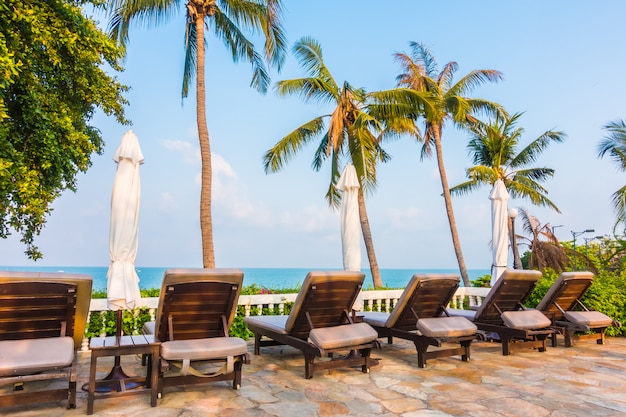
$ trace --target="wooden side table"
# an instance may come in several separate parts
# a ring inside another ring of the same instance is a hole
[[[104,398],[141,393],[150,389],[151,395],[151,407],[156,406],[157,401],[160,342],[154,342],[152,336],[136,335],[138,336],[116,336],[92,338],[90,342],[91,357],[88,396],[87,415],[93,415],[93,403],[96,398]],[[147,366],[147,373],[145,377],[127,377],[122,372],[123,378],[96,380],[97,359],[103,357],[119,357],[125,355],[149,355],[149,360]],[[145,388],[139,388],[127,390],[125,385],[130,382],[135,383],[145,383]],[[114,385],[110,391],[102,393],[96,391],[96,386]]]

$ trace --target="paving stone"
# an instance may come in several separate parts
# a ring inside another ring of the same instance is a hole
[[[241,390],[233,390],[229,383],[222,381],[190,386],[168,387],[155,408],[150,408],[148,392],[131,396],[96,400],[94,416],[114,416],[187,417],[206,416],[229,417],[326,417],[335,416],[358,417],[516,417],[520,416],[573,417],[593,416],[614,417],[626,415],[626,338],[609,337],[605,346],[580,340],[573,348],[556,347],[542,353],[532,349],[516,351],[504,358],[497,343],[476,342],[472,344],[472,360],[466,363],[455,357],[431,359],[423,370],[416,366],[416,353],[412,343],[396,339],[393,345],[386,345],[373,356],[379,359],[379,364],[366,374],[355,368],[316,372],[313,379],[304,379],[304,360],[302,354],[292,348],[264,348],[261,356],[252,356],[252,363],[244,366]],[[10,417],[48,417],[85,416],[87,394],[79,389],[76,410],[66,410],[64,401],[1,409],[0,414]],[[89,354],[79,353],[78,388],[88,380]],[[142,375],[145,371],[136,357],[124,358],[122,364],[127,374]],[[113,363],[99,360],[98,373],[102,376],[107,374]],[[39,382],[35,385],[27,384],[26,389],[50,386],[49,382]],[[12,387],[3,386],[1,392],[5,393]]]

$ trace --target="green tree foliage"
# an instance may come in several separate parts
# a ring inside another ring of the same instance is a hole
[[[342,163],[350,162],[354,165],[360,184],[358,199],[359,212],[362,232],[372,275],[374,287],[379,288],[383,285],[375,254],[364,198],[364,191],[373,191],[377,185],[376,168],[378,163],[388,161],[389,157],[380,145],[383,137],[396,134],[400,132],[413,133],[412,125],[404,122],[400,119],[380,120],[368,112],[368,93],[363,89],[354,87],[348,83],[338,84],[324,62],[321,47],[313,38],[305,37],[294,44],[293,51],[301,66],[307,72],[307,77],[280,81],[276,85],[277,92],[281,95],[298,95],[306,101],[315,100],[321,103],[328,103],[333,106],[332,112],[317,117],[301,125],[282,139],[264,154],[264,166],[266,172],[277,172],[298,152],[316,138],[322,138],[315,150],[312,165],[315,170],[319,172],[324,161],[329,160],[331,172],[329,186],[326,197],[330,205],[337,207],[340,203],[340,194],[335,185],[340,177]]]
[[[622,120],[610,122],[603,127],[608,133],[599,145],[599,151],[598,156],[601,158],[608,154],[621,171],[626,171],[626,122]],[[612,195],[612,201],[614,209],[616,213],[616,219],[615,228],[620,224],[626,226],[626,186],[623,186]]]
[[[454,76],[459,67],[455,61],[449,62],[440,69],[431,51],[421,43],[410,42],[411,53],[396,53],[395,57],[401,68],[401,73],[396,77],[398,88],[390,93],[376,97],[382,105],[382,110],[389,112],[394,116],[407,118],[416,122],[423,119],[424,129],[422,137],[422,158],[432,156],[434,150],[442,186],[444,200],[454,248],[464,285],[468,287],[471,285],[461,248],[442,151],[443,128],[450,123],[461,129],[466,129],[477,122],[476,116],[481,113],[489,115],[504,114],[502,107],[497,103],[468,96],[475,88],[487,82],[496,82],[502,79],[501,72],[494,70],[472,70],[454,83]]]
[[[554,176],[554,170],[546,167],[540,167],[532,168],[527,166],[535,161],[552,142],[562,142],[566,136],[563,132],[547,131],[518,151],[524,129],[516,126],[521,113],[517,113],[511,116],[497,116],[488,123],[478,121],[469,128],[471,135],[467,148],[475,166],[465,170],[469,180],[451,188],[450,192],[454,195],[468,193],[483,185],[493,186],[497,180],[501,179],[512,198],[526,198],[536,205],[549,207],[559,212],[558,208],[547,196],[547,190],[538,183]]]
[[[92,154],[102,152],[103,141],[99,131],[89,123],[97,110],[116,117],[120,123],[127,123],[123,109],[126,102],[122,95],[127,88],[105,72],[104,64],[119,72],[118,60],[123,56],[115,44],[97,27],[95,22],[82,14],[85,2],[65,0],[34,0],[26,2],[15,0],[3,0],[0,6],[0,237],[5,238],[13,231],[19,233],[29,258],[38,260],[42,255],[34,243],[51,211],[51,204],[65,190],[76,191],[76,176],[90,167]]]

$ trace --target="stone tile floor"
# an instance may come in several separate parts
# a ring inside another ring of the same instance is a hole
[[[383,344],[383,348],[372,353],[381,362],[366,375],[356,368],[317,372],[312,380],[305,380],[303,358],[299,352],[289,347],[264,348],[260,356],[252,355],[252,364],[244,366],[242,388],[235,392],[226,381],[167,389],[155,408],[150,407],[148,393],[109,399],[96,400],[94,416],[149,416],[153,417],[238,416],[316,417],[321,416],[392,416],[415,417],[469,416],[478,417],[517,416],[551,417],[626,416],[626,337],[608,338],[605,345],[598,345],[593,341],[578,341],[573,348],[551,347],[544,353],[529,349],[520,350],[507,357],[501,356],[501,347],[498,343],[478,342],[473,343],[471,361],[463,362],[457,357],[429,360],[425,369],[417,369],[415,349],[411,343],[396,339],[393,345]],[[50,403],[0,410],[0,414],[13,417],[58,416],[80,416],[86,413],[86,393],[79,390],[76,410],[67,410],[64,403]],[[122,357],[122,365],[127,374],[138,375],[144,373],[138,357]],[[78,387],[87,381],[90,354],[80,353]],[[105,376],[113,363],[105,358],[98,370],[100,378]]]

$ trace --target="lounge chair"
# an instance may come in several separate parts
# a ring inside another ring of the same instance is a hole
[[[0,407],[29,404],[39,402],[67,400],[67,408],[76,408],[77,356],[75,351],[81,347],[91,298],[92,276],[79,274],[7,272],[3,270],[0,274],[0,385],[12,385],[9,392],[0,396]],[[68,384],[66,388],[43,389],[35,383],[30,382],[65,378]]]
[[[446,309],[449,315],[466,317],[474,323],[482,333],[483,337],[488,340],[499,340],[502,344],[502,355],[509,355],[514,348],[533,347],[542,352],[546,350],[546,339],[556,331],[551,327],[552,321],[538,310],[534,309],[525,309],[524,304],[542,275],[540,271],[528,270],[506,270],[491,289],[481,305],[475,310],[466,310]]]
[[[423,275],[415,274],[408,283],[391,313],[377,312],[363,312],[364,321],[376,329],[379,337],[387,337],[390,345],[394,337],[412,341],[417,349],[418,367],[425,367],[427,359],[434,358],[461,355],[463,361],[468,361],[470,357],[470,345],[476,336],[477,326],[463,317],[451,317],[446,315],[445,310],[459,285],[460,280],[458,275],[429,274]],[[459,347],[439,349],[428,352],[429,346],[442,347],[442,343],[460,343]]]
[[[160,355],[161,361],[158,392],[161,396],[164,387],[220,381],[232,381],[232,387],[237,390],[241,385],[243,363],[249,363],[246,341],[236,337],[229,337],[229,330],[236,314],[237,304],[243,281],[243,271],[228,269],[170,269],[165,272],[162,284],[156,320],[143,326],[144,334],[154,334],[156,340],[161,342]]]
[[[361,289],[365,274],[359,272],[337,271],[308,272],[289,315],[269,316],[251,316],[244,319],[255,338],[254,354],[259,355],[261,346],[289,345],[303,352],[305,363],[305,378],[312,378],[315,370],[354,366],[361,366],[361,370],[367,373],[373,364],[370,354],[371,349],[379,346],[376,331],[366,323],[355,323],[352,307]],[[316,358],[321,358],[331,356],[330,360],[314,362]],[[338,352],[347,352],[347,356],[332,356]]]
[[[554,326],[558,333],[564,336],[564,343],[567,348],[573,346],[573,339],[576,332],[589,333],[581,336],[595,339],[598,344],[603,344],[606,329],[610,326],[620,326],[620,324],[601,312],[590,310],[580,301],[593,282],[593,274],[589,272],[563,272],[559,276],[538,305],[537,309],[553,320]],[[552,345],[557,346],[556,333],[552,337]]]

